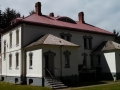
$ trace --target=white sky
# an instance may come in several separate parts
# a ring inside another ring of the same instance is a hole
[[[67,16],[73,19],[74,20],[78,20],[78,13],[82,11],[84,12],[84,14],[85,22],[93,25],[104,29],[109,31],[113,32],[114,28],[115,29],[120,32],[120,27],[119,23],[120,19],[120,0],[0,0],[0,2],[1,8],[4,12],[5,8],[10,7],[11,9],[15,9],[16,11],[21,13],[21,15],[23,15],[27,16],[29,13],[29,11],[33,10],[36,2],[38,2],[38,1],[42,3],[42,13],[47,15],[51,12],[54,12],[55,16],[59,16],[57,15],[63,16]]]

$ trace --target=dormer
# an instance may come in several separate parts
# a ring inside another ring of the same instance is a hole
[[[76,24],[76,22],[70,18],[68,17],[58,17],[57,20],[70,23],[75,24]]]

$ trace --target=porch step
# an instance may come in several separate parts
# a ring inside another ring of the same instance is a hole
[[[45,77],[45,81],[49,84],[52,89],[59,89],[66,88],[68,87],[64,84],[62,83],[64,82],[62,82],[57,78]]]

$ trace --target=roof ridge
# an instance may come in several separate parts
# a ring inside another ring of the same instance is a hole
[[[45,36],[42,37],[45,37],[42,43],[44,43],[49,35],[51,34],[47,34]],[[46,37],[45,36],[46,36]]]

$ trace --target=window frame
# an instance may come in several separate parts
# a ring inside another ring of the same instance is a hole
[[[29,54],[29,69],[33,69],[33,53],[31,51]]]
[[[65,68],[70,68],[70,55],[71,55],[71,52],[67,50],[62,53],[64,54],[64,60],[65,60]],[[67,64],[66,64],[66,61],[67,61]],[[67,60],[66,60],[67,59]]]
[[[19,30],[17,28],[16,33],[16,46],[19,46]]]
[[[6,40],[4,40],[4,61],[6,58]]]
[[[12,32],[10,32],[9,37],[10,38],[9,41],[10,48],[12,48]]]
[[[10,52],[9,57],[9,69],[12,69],[12,54]]]
[[[19,53],[17,51],[16,56],[16,69],[19,69]]]

